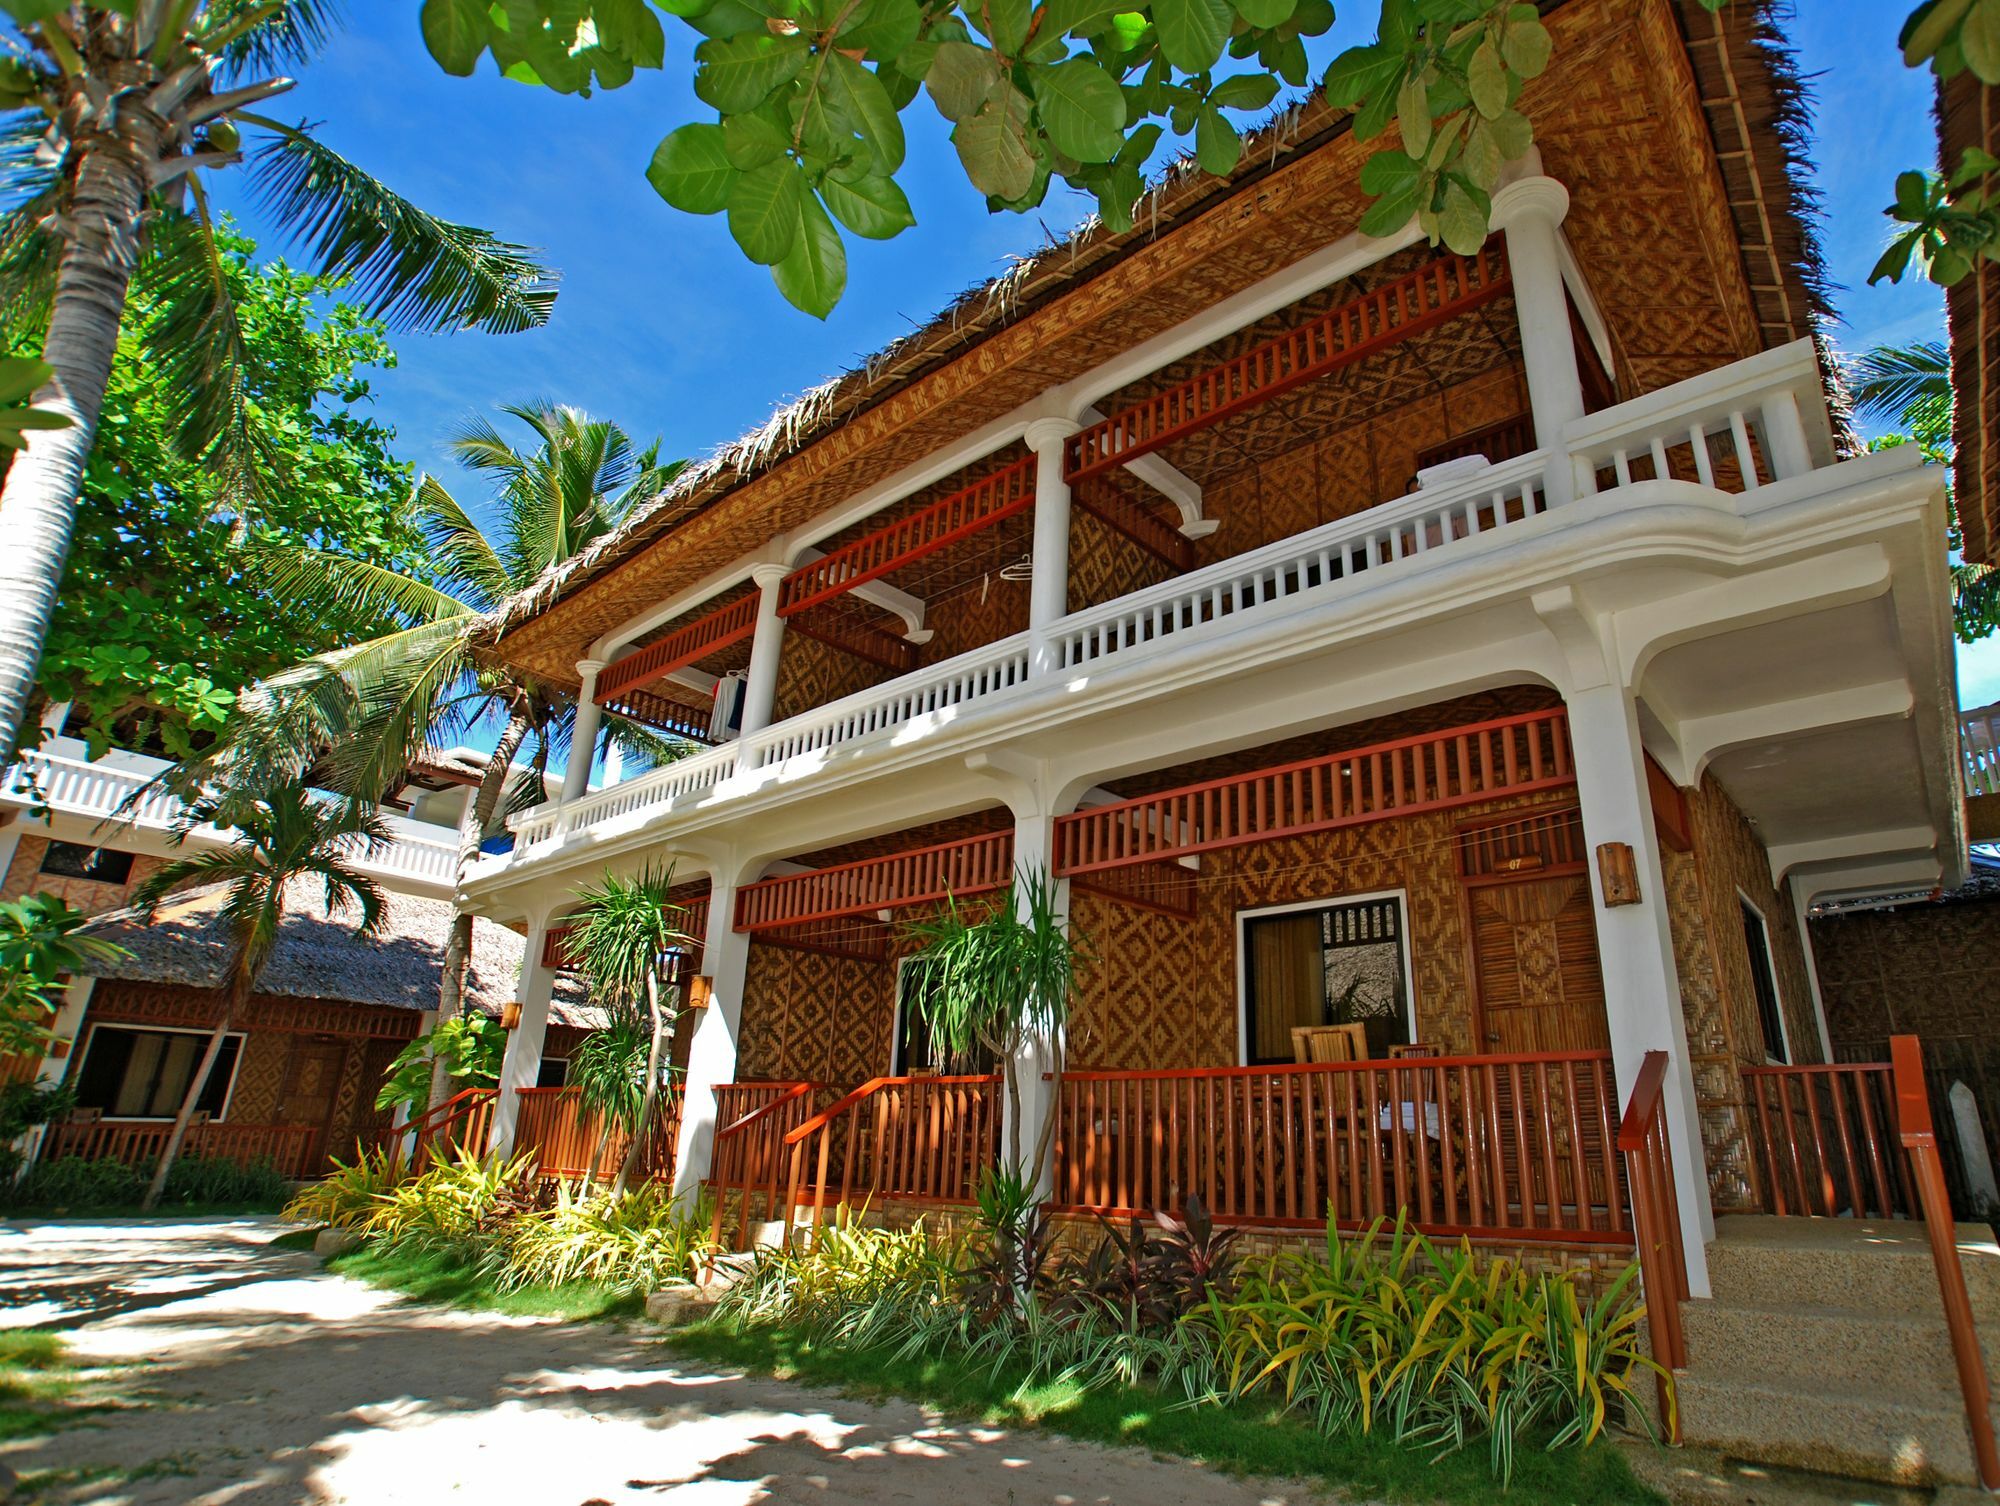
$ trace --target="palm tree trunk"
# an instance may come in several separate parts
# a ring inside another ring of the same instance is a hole
[[[650,1036],[644,1089],[638,1118],[633,1130],[631,1143],[612,1189],[612,1199],[622,1196],[645,1153],[648,1132],[659,1097],[662,1021],[657,974],[648,971],[646,987],[650,1024]]]
[[[247,966],[239,964],[232,977],[222,1016],[211,1033],[202,1057],[191,1078],[141,1206],[142,1211],[150,1212],[156,1208],[163,1194],[170,1172],[178,1157],[193,1115],[227,1035],[249,997],[254,981]]]
[[[485,832],[499,806],[513,761],[531,727],[525,712],[515,710],[485,768],[472,807],[460,829],[455,886],[462,888],[479,853]],[[456,907],[442,962],[437,1022],[458,1017],[464,1008],[464,983],[472,941],[473,915]],[[441,1105],[451,1094],[450,1077],[441,1058],[434,1067],[429,1106]],[[533,964],[534,959],[523,958],[524,967]]]
[[[70,428],[30,432],[26,448],[13,458],[0,491],[0,765],[10,760],[28,706],[78,513],[84,471],[116,353],[119,325],[141,245],[142,218],[152,165],[160,156],[164,124],[135,93],[104,109],[108,123],[80,134],[74,191],[43,355],[56,374],[36,395],[36,404],[69,417]],[[103,75],[113,91],[151,79],[151,68],[141,61],[115,64]]]

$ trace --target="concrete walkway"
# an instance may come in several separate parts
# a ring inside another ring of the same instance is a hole
[[[703,1506],[800,1501],[832,1506],[946,1502],[955,1505],[1287,1506],[1314,1498],[1299,1485],[1235,1480],[1191,1465],[1029,1433],[940,1425],[912,1404],[872,1405],[785,1383],[691,1369],[641,1329],[451,1313],[412,1305],[323,1271],[312,1256],[268,1249],[275,1220],[0,1225],[0,1325],[62,1328],[86,1362],[134,1367],[129,1386],[150,1403],[38,1441],[0,1446],[0,1455],[17,1473],[62,1472],[36,1501],[235,1506],[481,1502],[488,1506],[598,1506],[634,1502]]]

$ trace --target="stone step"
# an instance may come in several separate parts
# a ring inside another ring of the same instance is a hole
[[[1898,1388],[1941,1404],[1956,1404],[1960,1393],[1949,1333],[1941,1313],[1923,1315],[1798,1304],[1752,1304],[1718,1300],[1694,1301],[1683,1305],[1683,1326],[1690,1368],[1704,1375],[1811,1383],[1817,1381],[1879,1384],[1891,1376]],[[1982,1336],[1990,1374],[2000,1375],[2000,1330],[1989,1326]]]
[[[1825,1382],[1811,1385],[1689,1371],[1677,1377],[1677,1393],[1683,1436],[1690,1444],[1768,1463],[1907,1486],[1972,1483],[1975,1478],[1970,1441],[1962,1408],[1956,1401],[1906,1395],[1891,1376],[1865,1384]]]
[[[1717,1237],[1707,1248],[1712,1296],[1723,1304],[1776,1308],[1808,1300],[1815,1305],[1878,1314],[1942,1316],[1936,1276],[1923,1223],[1917,1221],[1783,1218],[1731,1214],[1716,1220]],[[2000,1333],[2000,1249],[1987,1225],[1961,1224],[1958,1229],[1960,1256],[1976,1319]]]

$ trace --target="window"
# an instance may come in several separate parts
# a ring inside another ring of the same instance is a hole
[[[98,1110],[109,1118],[171,1118],[178,1112],[190,1080],[207,1046],[208,1032],[149,1030],[99,1025],[92,1030],[77,1076],[77,1104]],[[218,1120],[226,1107],[241,1046],[241,1035],[227,1035],[196,1106]]]
[[[1766,925],[1762,913],[1746,899],[1739,895],[1739,904],[1752,982],[1766,1055],[1770,1061],[1782,1063],[1790,1061],[1783,1022],[1781,999],[1776,982]]]
[[[568,1060],[563,1058],[543,1057],[539,1062],[535,1086],[539,1088],[560,1088],[566,1086]]]
[[[1385,1057],[1390,1046],[1411,1042],[1402,901],[1397,895],[1378,897],[1242,917],[1248,1059],[1252,1064],[1294,1061],[1291,1031],[1295,1026],[1343,1023],[1363,1024],[1371,1057]]]
[[[922,957],[909,957],[899,963],[896,975],[897,1001],[897,1025],[892,1065],[892,1074],[900,1076],[928,1073],[951,1075],[972,1075],[996,1070],[989,1054],[982,1050],[975,1050],[966,1058],[943,1058],[932,1039],[929,1027],[916,1003],[926,964]]]
[[[45,875],[122,885],[130,879],[134,854],[61,841],[51,841],[44,854],[40,872]]]

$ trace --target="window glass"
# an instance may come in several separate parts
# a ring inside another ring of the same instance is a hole
[[[1246,919],[1244,925],[1251,1063],[1281,1063],[1295,1060],[1291,1031],[1296,1026],[1358,1023],[1364,1027],[1370,1058],[1385,1057],[1390,1046],[1410,1043],[1408,996],[1402,952],[1403,913],[1400,898],[1388,897]]]
[[[539,1063],[535,1086],[542,1088],[560,1088],[566,1085],[568,1061],[562,1058],[542,1057]]]
[[[81,879],[121,885],[129,880],[134,854],[62,841],[51,841],[43,855],[40,872],[52,876]]]
[[[94,1027],[76,1076],[78,1106],[97,1109],[107,1117],[170,1118],[177,1114],[191,1078],[205,1050],[208,1036],[201,1032],[152,1031],[102,1025]],[[240,1049],[241,1036],[226,1037],[196,1106],[214,1118],[221,1118]]]
[[[1788,1062],[1783,1029],[1781,999],[1777,988],[1767,929],[1761,912],[1739,896],[1739,904],[1747,951],[1749,956],[1751,977],[1765,1051],[1769,1061]]]

